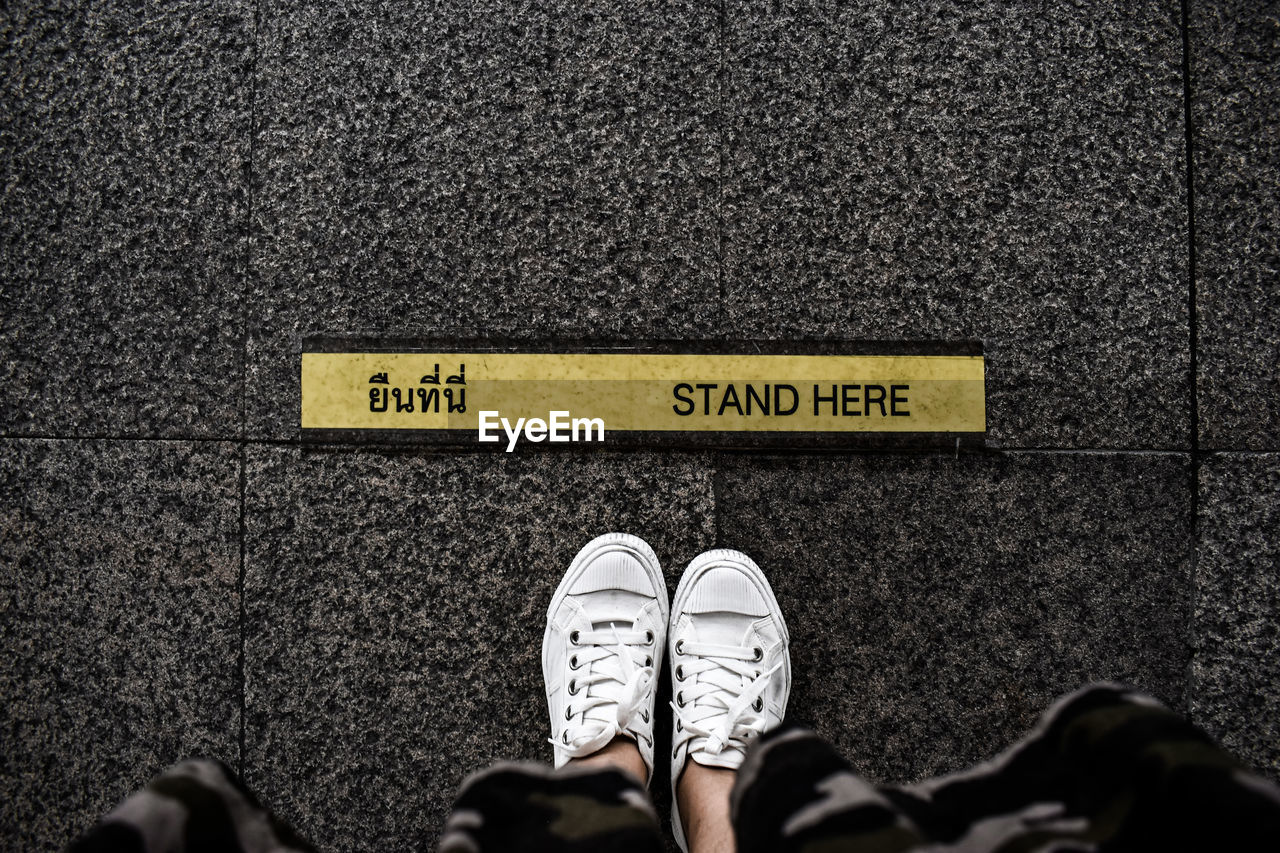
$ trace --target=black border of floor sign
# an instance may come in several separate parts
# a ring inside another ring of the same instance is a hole
[[[982,341],[860,341],[646,340],[621,344],[592,340],[555,341],[510,339],[463,339],[313,335],[303,338],[302,353],[410,353],[421,352],[567,354],[636,353],[711,355],[984,356]],[[987,432],[799,432],[607,431],[605,441],[555,444],[522,442],[519,449],[535,452],[595,451],[626,448],[755,449],[985,449]],[[501,445],[480,444],[471,431],[424,429],[336,429],[299,427],[305,445],[348,443],[402,447],[414,445],[466,449],[481,452],[502,452]],[[301,383],[301,354],[296,363],[298,387]]]

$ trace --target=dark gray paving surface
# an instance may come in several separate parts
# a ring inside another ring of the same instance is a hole
[[[1132,680],[1194,717],[1262,770],[1280,779],[1275,455],[1194,454],[1202,475],[1192,484],[1190,448],[1276,450],[1280,418],[1277,191],[1278,15],[1273,4],[1190,2],[1198,278],[1190,281],[1180,3],[975,2],[529,3],[524,1],[178,3],[141,11],[114,0],[76,6],[24,1],[0,9],[0,433],[71,440],[0,439],[0,560],[4,573],[0,847],[52,847],[166,763],[191,752],[238,760],[240,698],[248,702],[246,773],[266,799],[332,849],[409,846],[432,837],[461,776],[494,758],[546,758],[538,647],[546,598],[581,542],[610,527],[649,534],[673,582],[691,555],[715,541],[754,553],[774,579],[796,636],[796,705],[873,777],[906,780],[978,760],[1024,729],[1052,696],[1093,677]],[[299,341],[306,333],[539,338],[980,338],[987,344],[990,436],[1006,445],[1055,451],[990,457],[388,453],[349,447],[317,451],[259,441],[296,436]],[[249,438],[240,444],[84,440],[95,436]],[[1191,411],[1191,302],[1196,304],[1198,422]],[[248,572],[247,621],[239,624],[238,571]],[[245,680],[235,670],[241,626],[248,634]],[[250,460],[244,496],[237,481],[240,453]]]
[[[90,4],[8,2],[0,13],[4,42],[0,79],[0,337],[0,431],[7,434],[235,437],[240,432],[242,330],[239,295],[243,289],[250,111],[249,74],[253,52],[253,3],[182,0],[153,9],[112,0]]]
[[[762,459],[736,456],[723,462],[718,477],[717,519],[721,544],[751,553],[769,577],[791,629],[794,679],[790,713],[812,723],[847,755],[858,770],[882,781],[903,781],[955,770],[990,756],[1027,729],[1052,698],[1089,680],[1112,679],[1138,685],[1175,708],[1184,709],[1184,679],[1190,656],[1190,482],[1187,457],[1179,455],[1031,455],[999,458],[892,456]]]
[[[1196,569],[1196,647],[1191,679],[1193,719],[1243,759],[1274,778],[1280,777],[1280,629],[1276,623],[1280,608],[1280,545],[1276,531],[1280,529],[1280,454],[1227,454],[1211,458],[1201,467],[1200,527]]]
[[[56,849],[162,768],[186,756],[201,755],[237,762],[240,694],[237,672],[239,543],[238,452],[234,445],[212,443],[7,440],[0,444],[0,656],[0,791],[0,847],[9,850]]]
[[[576,551],[594,536],[615,529],[641,534],[656,548],[673,589],[684,564],[714,541],[711,473],[705,457],[631,455],[406,455],[252,447],[248,457],[246,572],[247,781],[284,816],[329,850],[404,849],[435,838],[456,788],[466,774],[498,759],[551,759],[539,655],[547,602]]]
[[[251,435],[292,436],[297,430],[300,337],[304,332],[413,334],[433,330],[501,332],[520,325],[525,313],[524,293],[536,289],[547,241],[544,202],[537,189],[539,159],[547,154],[540,118],[545,98],[544,15],[534,6],[517,16],[503,3],[376,3],[355,5],[268,1],[261,8],[255,138],[253,267],[246,373],[248,431]]]
[[[351,6],[280,2],[263,6],[254,204],[255,231],[247,375],[249,432],[255,436],[293,437],[297,429],[300,336],[310,333],[451,337],[520,336],[705,336],[717,314],[717,239],[714,204],[719,162],[709,112],[714,108],[717,19],[712,8],[685,2],[648,10],[630,3],[531,5],[523,2],[379,3]]]
[[[1083,18],[1073,5],[1012,15],[1002,4],[879,4],[830,10],[679,4],[659,10],[612,3],[536,10],[496,5],[476,14],[417,4],[347,8],[284,4],[265,7],[255,194],[255,282],[247,374],[250,433],[278,438],[295,435],[297,354],[303,333],[447,336],[693,337],[980,338],[988,342],[992,437],[1015,446],[1187,447],[1190,399],[1180,32],[1174,3]],[[421,34],[443,27],[451,38],[427,41]]]
[[[1280,449],[1280,185],[1275,176],[1280,173],[1280,4],[1231,0],[1216,3],[1192,2],[1192,118],[1195,132],[1198,322],[1199,413],[1202,445],[1214,449]]]
[[[727,4],[725,54],[724,283],[727,327],[749,336],[900,339],[975,337],[987,341],[990,435],[1013,446],[1189,447],[1188,293],[1183,106],[1178,2],[1168,0],[1083,9],[1072,1],[1028,5],[950,0],[844,3]]]
[[[721,58],[720,13],[717,4],[688,0],[654,5],[618,0],[587,4],[568,0],[548,3],[548,65],[547,156],[542,163],[542,191],[547,195],[550,248],[549,287],[534,325],[563,334],[619,334],[625,337],[705,336],[719,325],[719,266],[720,94],[717,76]]]

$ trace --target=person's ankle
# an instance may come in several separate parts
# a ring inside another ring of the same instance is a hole
[[[569,759],[566,766],[577,768],[609,768],[621,770],[636,778],[643,785],[647,785],[647,768],[637,745],[633,739],[619,735],[598,751],[587,756]]]
[[[704,766],[690,759],[674,787],[686,840],[692,853],[732,853],[736,849],[730,818],[730,796],[736,777],[736,770]]]

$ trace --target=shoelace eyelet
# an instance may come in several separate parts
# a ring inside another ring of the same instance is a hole
[[[677,720],[676,723],[676,730],[678,731],[682,731],[683,729],[683,725],[681,720]]]
[[[757,700],[753,703],[752,708],[757,712],[761,712],[763,709],[763,702],[762,698],[757,698]]]
[[[649,723],[650,717],[648,711],[642,711],[641,714],[642,719],[645,723]]]
[[[682,664],[676,667],[675,674],[677,681],[684,681],[684,676]]]
[[[677,654],[683,654],[683,639],[679,639],[676,644],[675,650]]]
[[[575,655],[571,657],[569,664],[571,670],[576,670],[580,668],[577,656]]]
[[[763,651],[760,647],[756,647],[753,649],[754,655],[753,661],[758,661],[762,660],[763,655]]]
[[[651,645],[654,641],[654,633],[650,630],[646,630],[646,644]]]
[[[683,707],[686,705],[682,692],[677,693],[676,701],[678,706]]]
[[[577,695],[578,691],[576,684],[576,680],[570,680],[568,687],[568,691],[570,695]]]
[[[573,630],[569,636],[571,644],[575,645],[579,645],[579,640],[580,632],[577,630]]]
[[[569,742],[567,729],[562,734],[562,742],[567,745]]]
[[[651,656],[646,656],[645,663],[645,667],[649,667],[652,666],[653,661]]]
[[[573,714],[571,706],[567,706],[565,716],[566,720],[572,720]]]

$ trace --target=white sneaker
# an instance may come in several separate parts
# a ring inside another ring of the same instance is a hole
[[[713,550],[697,556],[687,568],[674,597],[669,637],[670,644],[674,718],[671,775],[673,790],[673,831],[681,850],[688,851],[674,790],[688,759],[709,767],[738,769],[751,742],[767,730],[780,724],[785,714],[791,683],[788,636],[782,613],[771,588],[758,566],[745,554],[732,550]]]
[[[569,759],[592,755],[619,735],[635,740],[651,779],[654,758],[653,719],[657,675],[664,649],[669,609],[666,586],[657,557],[649,545],[636,536],[613,532],[593,539],[578,553],[551,599],[543,642],[542,657],[556,767],[563,767]]]

